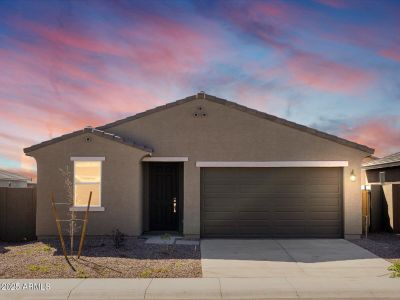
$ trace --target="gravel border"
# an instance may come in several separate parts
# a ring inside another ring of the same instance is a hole
[[[85,244],[84,252],[79,261],[75,256],[70,259],[72,265],[77,271],[73,271],[66,261],[61,251],[57,240],[51,240],[22,243],[12,243],[0,242],[0,278],[187,278],[202,277],[200,247],[196,245],[163,245],[145,244],[145,239],[127,239],[119,249],[115,248],[111,239],[102,239],[88,240]]]
[[[359,246],[392,263],[396,262],[400,262],[400,234],[384,233],[369,233],[367,239],[363,236],[362,238],[354,240],[349,240]]]

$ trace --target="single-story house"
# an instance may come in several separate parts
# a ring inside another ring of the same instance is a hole
[[[83,211],[87,202],[89,191],[93,192],[88,235],[108,235],[115,228],[130,236],[139,236],[144,233],[165,231],[180,232],[187,238],[210,237],[294,237],[349,238],[361,235],[360,167],[362,160],[374,152],[371,148],[222,99],[201,92],[195,95],[96,128],[88,127],[24,149],[26,154],[35,158],[37,162],[37,234],[38,238],[57,234],[51,210],[50,196],[53,191],[56,196],[56,202],[65,202],[68,196],[67,181],[60,171],[68,168],[73,173],[69,179],[73,186],[73,205],[58,207],[66,214],[68,210]]]
[[[28,187],[28,182],[31,182],[31,179],[26,177],[6,170],[0,169],[0,187],[6,187],[19,188]]]
[[[362,166],[363,172],[365,172],[365,181],[363,186],[370,191],[370,201],[368,209],[370,217],[369,230],[373,232],[386,231],[391,232],[400,233],[400,152],[398,152],[381,158],[366,162]]]

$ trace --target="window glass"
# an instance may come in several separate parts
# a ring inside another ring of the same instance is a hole
[[[83,182],[92,183],[100,183],[101,171],[101,161],[75,161],[75,182],[78,183],[85,183]]]
[[[91,206],[99,206],[101,205],[100,200],[100,184],[76,184],[75,187],[75,206],[87,206],[90,193],[91,190],[92,192]]]
[[[74,161],[74,206],[87,206],[90,193],[91,190],[92,192],[91,206],[101,206],[101,161]]]

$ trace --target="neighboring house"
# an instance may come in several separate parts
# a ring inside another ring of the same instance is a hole
[[[400,233],[400,152],[378,159],[363,163],[362,168],[364,169],[366,181],[364,186],[369,186],[370,194],[369,215],[370,213],[370,231],[376,232],[379,231],[386,231]]]
[[[16,188],[27,187],[29,181],[30,183],[31,179],[24,176],[0,169],[0,187],[9,187]]]
[[[106,235],[116,228],[130,236],[138,236],[147,231],[179,231],[187,238],[210,237],[320,237],[339,238],[344,236],[349,238],[361,235],[360,167],[362,160],[374,152],[371,148],[222,99],[202,93],[96,128],[89,127],[24,149],[26,154],[36,159],[38,175],[37,224],[37,236],[56,235],[56,227],[51,213],[50,196],[53,191],[56,196],[56,202],[65,202],[67,195],[65,188],[65,179],[59,170],[68,168],[73,171],[75,205],[71,208],[60,205],[58,209],[84,211],[90,190],[93,194],[88,235]]]

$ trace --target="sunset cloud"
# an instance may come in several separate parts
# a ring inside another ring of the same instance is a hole
[[[378,153],[398,150],[398,121],[386,117],[400,109],[400,63],[398,32],[400,24],[395,14],[400,8],[397,2],[375,5],[373,1],[350,2],[340,0],[290,1],[184,1],[133,1],[71,1],[67,7],[63,1],[50,1],[39,5],[31,1],[5,0],[0,2],[0,166],[31,173],[35,168],[35,162],[22,153],[22,148],[89,125],[95,126],[110,122],[195,93],[201,90],[236,101],[244,105],[281,116],[303,124],[316,124],[320,118],[346,118],[359,120],[356,125],[336,126],[332,131],[377,149]]]
[[[314,0],[318,3],[331,7],[339,9],[347,8],[349,5],[349,1],[343,0]]]
[[[390,154],[394,152],[398,152],[400,148],[400,116],[396,115],[397,116],[390,116],[383,118],[371,118],[348,128],[343,128],[343,136],[348,139],[355,141],[362,144],[368,145],[376,149],[376,156],[382,156]]]
[[[387,58],[391,59],[395,61],[400,62],[400,46],[399,49],[389,49],[381,50],[379,53],[383,56]]]
[[[293,74],[293,78],[297,84],[297,82],[304,85],[327,92],[338,92],[351,93],[367,89],[370,86],[374,79],[374,75],[367,70],[363,70],[354,66],[350,66],[325,59],[316,55],[304,54],[300,54],[294,56],[288,60],[288,69]]]

